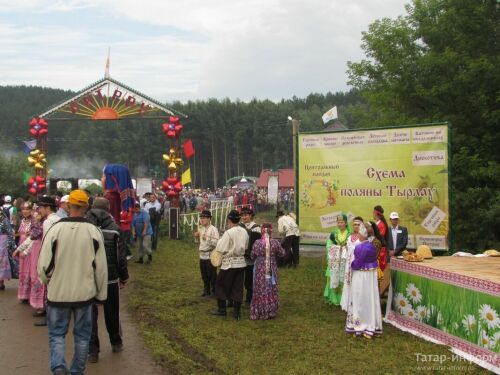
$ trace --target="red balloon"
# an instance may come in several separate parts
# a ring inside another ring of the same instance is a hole
[[[174,189],[177,191],[181,191],[182,189],[182,184],[179,182],[178,182],[174,185]]]
[[[33,126],[36,125],[37,121],[36,118],[32,118],[32,119],[29,124],[31,125],[29,126]]]
[[[40,183],[42,184],[38,184],[38,191],[40,192],[44,190],[46,186],[47,185]]]
[[[170,122],[176,124],[179,122],[179,117],[175,116],[170,116],[169,119]]]
[[[174,177],[168,177],[166,181],[167,181],[168,184],[173,185],[174,185],[179,181],[178,178]]]
[[[48,129],[44,128],[43,128],[39,130],[39,135],[43,135],[48,133]]]
[[[45,179],[44,178],[40,176],[36,176],[35,179],[37,183],[44,183],[45,181]]]
[[[35,188],[31,188],[28,190],[29,192],[30,193],[33,195],[36,195],[37,191]]]
[[[30,133],[35,137],[38,137],[38,132],[34,129],[30,129]]]
[[[32,177],[30,177],[27,184],[30,186],[35,182],[35,179]]]
[[[176,136],[176,132],[171,130],[167,131],[167,137],[171,138],[175,138]]]
[[[169,190],[171,191],[168,191],[167,196],[170,197],[177,197],[178,195],[179,194],[175,191],[173,190]]]
[[[40,126],[45,127],[49,126],[48,125],[47,121],[45,119],[41,118],[40,118],[38,122]]]

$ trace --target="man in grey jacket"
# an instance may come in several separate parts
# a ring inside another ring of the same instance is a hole
[[[73,190],[69,196],[70,214],[68,218],[61,219],[48,230],[43,240],[37,270],[41,281],[47,285],[47,314],[50,354],[50,369],[55,374],[84,374],[92,329],[92,305],[93,301],[104,302],[107,297],[107,284],[108,278],[106,256],[102,232],[94,225],[84,218],[88,205],[88,195],[81,190]],[[72,314],[74,318],[74,355],[69,371],[65,361],[65,338]]]

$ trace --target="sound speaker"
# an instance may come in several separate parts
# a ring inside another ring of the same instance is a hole
[[[179,239],[179,208],[170,208],[169,211],[169,235],[170,239]]]

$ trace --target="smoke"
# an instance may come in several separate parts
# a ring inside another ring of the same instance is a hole
[[[48,168],[49,166],[49,174],[51,178],[95,178],[99,179],[102,175],[102,171],[107,162],[99,159],[85,157],[74,160],[63,157],[54,157],[49,160]]]

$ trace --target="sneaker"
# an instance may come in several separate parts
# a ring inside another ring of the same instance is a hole
[[[99,359],[99,354],[97,353],[89,353],[88,358],[88,362],[93,363],[97,363]]]
[[[37,327],[42,327],[47,326],[47,321],[46,317],[43,317],[39,322],[35,322],[33,325]]]
[[[116,345],[112,345],[112,351],[113,353],[117,353],[123,351],[123,344],[114,344]]]
[[[133,257],[133,255],[127,255],[126,257],[127,261],[131,260]]]
[[[54,369],[53,374],[56,375],[66,375],[68,374],[68,370],[67,372],[66,368],[62,367],[57,367],[59,368]]]

